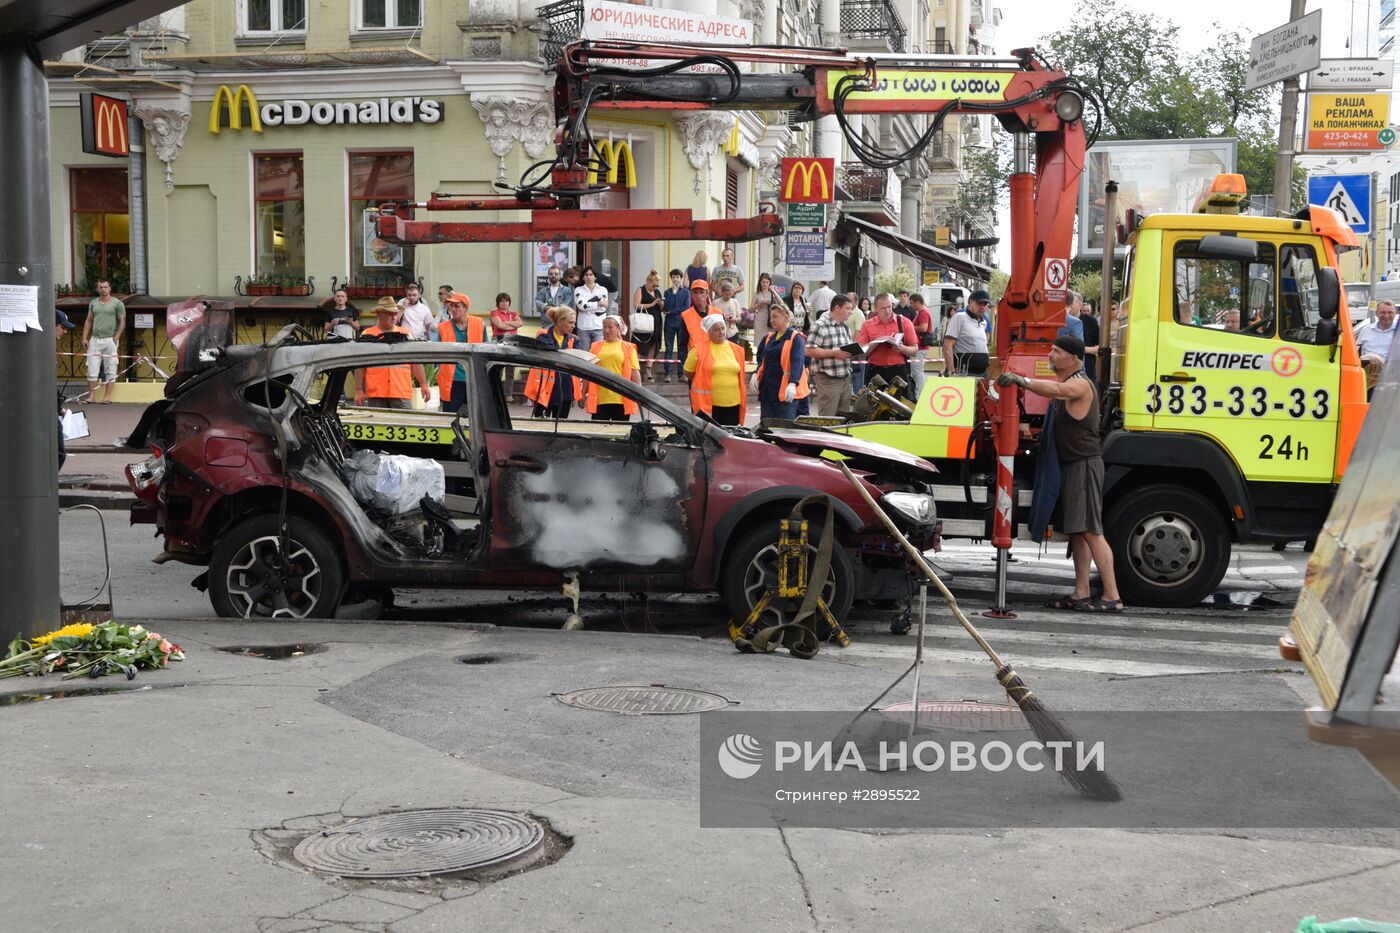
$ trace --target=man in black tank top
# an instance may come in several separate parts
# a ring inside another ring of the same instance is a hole
[[[1074,593],[1056,600],[1052,605],[1084,611],[1123,611],[1116,585],[1111,551],[1102,530],[1102,488],[1104,471],[1099,434],[1099,404],[1094,383],[1083,370],[1085,348],[1082,340],[1068,334],[1056,338],[1048,360],[1057,377],[1052,380],[1032,379],[1013,373],[1003,373],[997,383],[1005,388],[1014,385],[1054,401],[1051,410],[1054,448],[1061,468],[1060,502],[1062,513],[1061,531],[1070,538],[1076,577]],[[1099,568],[1103,594],[1093,599],[1090,589],[1090,561]]]

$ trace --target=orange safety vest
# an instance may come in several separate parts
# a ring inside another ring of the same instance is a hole
[[[638,367],[637,348],[636,344],[623,340],[623,369],[620,374],[624,379],[631,380]],[[596,414],[598,405],[598,398],[600,387],[598,383],[588,381],[586,410],[592,414]],[[636,414],[638,410],[636,402],[622,395],[621,402],[625,414],[629,416]],[[598,341],[589,349],[595,356],[599,355],[597,351],[605,341]]]
[[[682,321],[688,333],[689,346],[697,346],[708,340],[702,325],[703,318],[691,305],[682,314]]]
[[[524,392],[527,398],[542,406],[549,406],[555,384],[555,371],[533,368],[528,375]],[[541,332],[537,338],[542,343],[549,343],[555,346],[559,346],[554,339],[554,327],[550,326]],[[573,400],[579,402],[584,398],[581,380],[577,377],[569,377],[574,384]],[[575,349],[578,345],[577,333],[571,333],[565,337],[562,349]]]
[[[413,378],[410,365],[400,365],[380,367],[368,367],[365,371],[365,395],[370,398],[384,398],[411,399],[413,395]],[[379,336],[384,332],[376,325],[362,331],[364,336]],[[394,326],[391,332],[409,335],[409,331],[402,327]]]
[[[712,385],[713,342],[707,338],[696,348],[697,356],[696,365],[690,386],[690,396],[692,412],[713,414]],[[736,343],[725,344],[733,351],[739,365],[738,375],[741,418],[747,408],[747,386],[744,372],[745,362],[744,349]]]
[[[451,397],[451,388],[455,376],[456,364],[446,364],[439,368],[437,380],[441,399],[445,401]],[[486,343],[485,322],[480,317],[468,316],[466,343]],[[457,342],[454,322],[450,320],[438,324],[438,331],[441,341],[447,343]]]
[[[790,344],[781,354],[783,376],[778,391],[778,400],[783,401],[790,381],[792,351],[796,344],[796,331],[789,327],[783,338]],[[771,332],[765,336],[758,352],[759,363],[755,379],[761,385],[763,379],[764,363],[766,356],[766,345],[774,338]],[[796,388],[795,399],[807,398],[810,393],[808,374],[810,367],[804,366]]]

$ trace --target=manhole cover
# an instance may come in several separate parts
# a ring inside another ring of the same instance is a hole
[[[974,702],[935,701],[920,701],[917,724],[921,728],[961,731],[1023,731],[1031,729],[1029,723],[1019,708],[997,704]],[[881,710],[889,718],[906,722],[912,706],[911,702],[901,702],[886,707]]]
[[[218,651],[249,657],[254,657],[272,660],[284,660],[327,651],[326,645],[318,643],[293,643],[295,644],[254,646],[227,646],[217,647]]]
[[[635,715],[654,714],[690,714],[720,710],[729,707],[730,701],[719,695],[695,690],[654,685],[650,686],[618,686],[589,688],[556,695],[560,702],[579,708]]]
[[[344,877],[383,879],[440,875],[498,866],[536,851],[545,840],[544,825],[525,815],[506,811],[479,809],[444,809],[393,813],[359,819],[317,833],[302,840],[295,848],[293,858],[312,870]]]

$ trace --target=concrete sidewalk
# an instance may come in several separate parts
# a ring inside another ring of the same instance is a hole
[[[884,832],[795,829],[713,830],[697,825],[698,716],[624,716],[565,707],[553,694],[590,686],[663,683],[715,692],[751,710],[859,709],[875,697],[909,660],[824,653],[815,661],[737,654],[726,643],[679,637],[453,626],[200,622],[159,622],[159,629],[185,647],[189,661],[127,681],[0,680],[0,739],[7,749],[0,791],[8,802],[0,864],[6,930],[380,930],[855,930],[862,929],[1291,931],[1305,915],[1400,918],[1400,837],[1390,831],[959,830]],[[571,845],[554,863],[495,881],[378,884],[321,877],[287,862],[277,848],[353,816],[456,805],[525,811],[543,819]],[[1036,691],[1059,708],[1298,709],[1302,700],[1280,677],[1251,677],[1203,690],[1201,679],[1119,678],[1047,672],[1034,677]],[[984,664],[942,664],[924,674],[928,698],[998,700],[998,689]],[[277,661],[219,652],[218,647],[319,642],[325,651]],[[7,704],[15,692],[95,686],[142,690]]]

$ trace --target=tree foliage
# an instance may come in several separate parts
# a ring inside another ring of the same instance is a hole
[[[1182,50],[1180,28],[1168,18],[1128,8],[1121,0],[1081,0],[1069,26],[1041,38],[1040,49],[1051,62],[1059,64],[1098,97],[1101,107],[1099,129],[1100,139],[1170,139],[1232,137],[1238,138],[1238,170],[1245,175],[1251,193],[1272,193],[1279,104],[1277,85],[1250,91],[1244,89],[1248,63],[1248,38],[1238,31],[1211,25],[1207,30],[1214,38],[1213,46],[1197,54]],[[1090,132],[1095,128],[1092,104],[1085,110]],[[1306,184],[1295,171],[1295,195]]]

